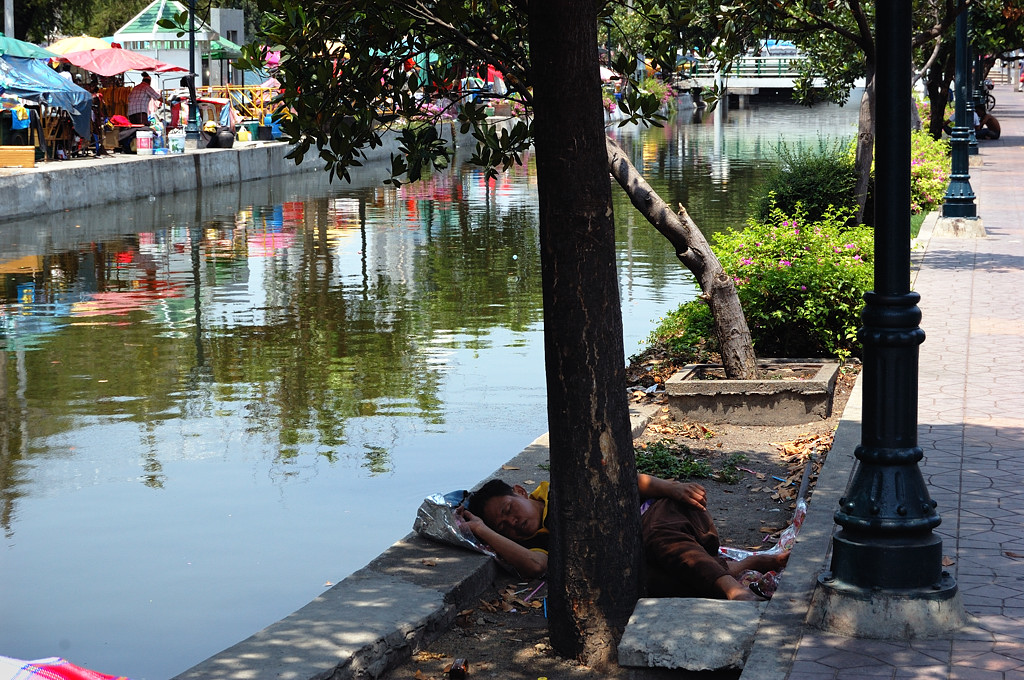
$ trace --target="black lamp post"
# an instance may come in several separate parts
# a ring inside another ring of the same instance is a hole
[[[977,92],[977,76],[978,70],[975,63],[968,35],[966,39],[965,48],[967,63],[965,70],[965,76],[967,83],[964,93],[965,101],[971,101],[968,127],[969,133],[969,155],[975,155],[979,152],[974,123],[976,113],[979,117],[981,113],[978,107]],[[971,9],[966,10],[968,27],[964,31],[969,34],[969,21]]]
[[[945,194],[942,212],[942,217],[976,217],[977,213],[974,193],[970,183],[969,164],[968,158],[970,132],[967,107],[968,99],[968,42],[967,9],[962,9],[956,20],[955,65],[955,101],[954,124],[951,134],[951,152],[952,158],[950,183]]]
[[[199,138],[198,113],[195,84],[195,0],[189,0],[189,113],[185,131],[186,146],[196,148]]]
[[[875,77],[877,121],[876,150],[874,291],[867,293],[860,337],[864,346],[863,389],[863,420],[854,473],[834,518],[841,530],[834,537],[831,570],[819,579],[826,588],[842,588],[855,599],[877,597],[880,593],[907,600],[951,598],[956,591],[955,580],[942,570],[942,540],[932,531],[941,521],[918,465],[923,453],[917,442],[917,397],[919,346],[924,340],[918,294],[910,291],[910,207],[911,1],[893,0],[876,3],[877,72]]]

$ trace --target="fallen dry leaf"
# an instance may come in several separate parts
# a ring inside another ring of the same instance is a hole
[[[946,567],[954,565],[956,563],[954,559],[948,556],[944,555],[941,561],[942,566]]]
[[[428,558],[426,558],[421,560],[421,562],[424,566],[433,567],[437,565],[437,561],[434,559]]]
[[[1005,551],[1004,554],[1009,557],[1014,558],[1024,558],[1024,554],[1014,552],[1010,551]]]
[[[501,469],[506,470],[519,470],[520,468],[515,466],[507,465],[503,465],[502,464]]]

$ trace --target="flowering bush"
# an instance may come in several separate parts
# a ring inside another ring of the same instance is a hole
[[[808,221],[800,205],[791,217],[775,207],[764,221],[750,220],[746,228],[718,234],[713,247],[726,272],[734,278],[756,351],[761,356],[788,357],[836,356],[846,358],[857,352],[856,330],[859,326],[864,294],[873,287],[873,231],[867,227],[843,228],[851,215],[850,209],[831,209],[816,221]],[[684,304],[660,323],[649,340],[665,345],[671,350],[696,359],[714,347],[713,321],[706,304],[699,299]]]
[[[925,130],[911,132],[911,212],[915,214],[930,211],[942,204],[949,180],[950,160],[950,146],[947,140],[935,140]]]
[[[675,94],[673,89],[670,84],[652,77],[649,77],[644,79],[640,85],[640,89],[644,92],[654,94],[662,105],[674,103]]]
[[[603,106],[608,113],[613,113],[617,108],[615,96],[613,92],[603,91],[602,98]]]

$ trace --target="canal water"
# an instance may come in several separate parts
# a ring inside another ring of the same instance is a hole
[[[489,182],[480,170],[463,165],[401,190],[382,187],[383,167],[366,167],[353,185],[328,183],[320,172],[2,223],[0,336],[0,655],[29,659],[59,655],[85,667],[142,680],[167,679],[293,611],[365,563],[408,532],[423,496],[476,484],[546,429],[535,181],[530,164]],[[662,130],[619,129],[615,133],[653,185],[673,205],[683,202],[700,225],[710,231],[742,223],[750,191],[772,162],[774,144],[853,136],[856,110],[773,104],[698,121],[680,115]],[[695,295],[695,286],[665,240],[639,217],[616,188],[616,221],[626,355],[636,353],[661,314]]]

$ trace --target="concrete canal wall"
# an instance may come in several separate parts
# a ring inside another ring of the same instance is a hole
[[[323,165],[313,149],[300,165],[285,157],[292,147],[285,142],[245,142],[228,149],[205,149],[170,155],[137,155],[116,153],[100,157],[47,162],[34,168],[0,170],[0,219],[9,220],[185,191],[189,191],[303,172],[323,171]],[[366,162],[385,160],[398,148],[397,136],[388,134],[382,145],[365,153]]]

